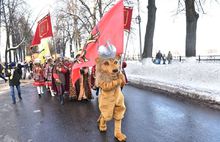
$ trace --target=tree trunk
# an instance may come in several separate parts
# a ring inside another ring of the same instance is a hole
[[[11,50],[9,50],[10,48],[10,33],[8,32],[6,32],[7,36],[6,34],[7,39],[6,43],[5,56],[5,60],[6,64],[8,61],[7,58],[9,54],[9,63],[13,62],[12,61],[11,56],[12,58],[11,54]]]
[[[142,57],[145,58],[152,57],[153,42],[154,32],[155,27],[156,13],[156,9],[157,9],[155,5],[155,0],[148,0],[148,20],[146,28],[145,40],[144,45],[144,49]]]
[[[93,26],[97,25],[96,24],[96,0],[94,0],[93,15]]]
[[[100,19],[103,17],[102,6],[102,0],[98,0],[98,8]]]
[[[185,0],[186,14],[186,53],[185,53],[187,58],[188,57],[196,56],[196,37],[197,23],[199,16],[199,15],[195,10],[195,0]]]
[[[27,60],[26,59],[26,56],[25,49],[28,47],[24,46],[23,51],[23,61]]]
[[[70,39],[70,56],[72,51],[73,51],[72,46],[73,42],[73,38],[71,36]]]

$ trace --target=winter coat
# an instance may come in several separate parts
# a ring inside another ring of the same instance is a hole
[[[170,53],[168,53],[167,59],[168,61],[172,60],[172,54]]]
[[[159,51],[156,55],[156,59],[160,59],[161,60],[162,59],[162,55]]]
[[[9,86],[16,86],[20,85],[20,80],[22,76],[22,70],[20,68],[17,68],[13,69],[9,69],[7,73],[7,75],[9,78]]]

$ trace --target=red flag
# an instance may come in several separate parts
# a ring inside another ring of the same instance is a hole
[[[130,7],[124,7],[124,29],[130,31],[131,24],[132,16],[133,9]]]
[[[49,14],[47,15],[39,21],[37,27],[34,38],[33,38],[31,46],[34,46],[40,44],[41,39],[46,38],[52,36],[53,36],[52,30],[51,19]]]
[[[33,39],[31,45],[31,47],[36,45],[40,44],[40,39],[41,41],[39,34],[39,27],[38,25]]]
[[[108,42],[116,47],[117,51],[117,54],[122,54],[123,52],[123,46],[124,26],[124,11],[123,0],[121,0],[116,4],[104,15],[100,21],[94,28],[91,33],[91,37],[88,41],[83,50],[81,54],[79,59],[81,63],[77,63],[73,66],[72,73],[72,81],[75,85],[75,81],[80,77],[79,68],[86,67],[90,67],[95,65],[95,60],[98,56],[98,47],[102,45],[105,45],[107,41]]]

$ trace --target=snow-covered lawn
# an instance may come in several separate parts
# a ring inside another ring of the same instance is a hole
[[[126,71],[128,78],[128,80],[132,83],[164,90],[169,92],[183,95],[194,98],[200,99],[206,101],[216,102],[216,103],[220,104],[220,62],[197,62],[194,58],[190,58],[183,62],[174,62],[171,64],[162,65],[157,65],[152,63],[151,59],[146,59],[141,62],[135,61],[127,61],[128,67],[127,65]]]

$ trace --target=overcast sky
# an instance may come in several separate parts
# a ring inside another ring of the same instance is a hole
[[[185,15],[181,14],[174,16],[175,12],[177,8],[177,0],[171,0],[167,1],[163,0],[156,0],[156,4],[157,10],[155,30],[154,41],[154,54],[159,50],[166,54],[169,50],[176,55],[185,55]],[[207,2],[204,7],[206,14],[201,14],[198,21],[197,36],[197,54],[220,54],[220,41],[219,37],[220,31],[220,4]],[[30,6],[33,12],[33,19],[35,19],[39,13],[40,14],[40,18],[44,16],[48,11],[53,12],[53,10],[56,5],[56,0],[25,0]],[[142,37],[142,48],[144,45],[144,38],[147,19],[147,0],[140,0],[141,4],[141,15],[142,21],[141,25]],[[131,35],[131,39],[129,45],[128,51],[131,53],[136,52],[134,53],[139,53],[139,48],[138,29],[136,24],[133,24],[135,34]],[[138,6],[134,6],[134,10],[133,19],[137,16],[136,10]],[[50,17],[53,19],[54,17]]]

